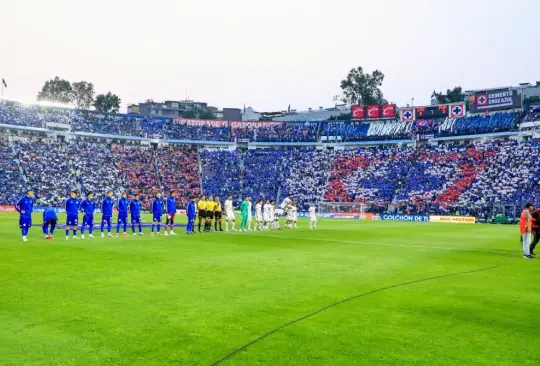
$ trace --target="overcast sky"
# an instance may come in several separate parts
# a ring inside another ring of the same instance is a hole
[[[111,91],[121,97],[124,106],[151,98],[155,101],[183,99],[187,89],[189,98],[219,107],[243,107],[244,103],[260,111],[283,110],[290,104],[293,109],[333,105],[332,96],[340,92],[340,82],[351,68],[361,65],[368,71],[379,69],[386,75],[382,89],[387,100],[403,105],[414,97],[416,105],[429,103],[430,93],[460,85],[465,89],[505,86],[540,80],[540,1],[536,0],[369,0],[280,0],[266,1],[244,0],[132,0],[128,1],[112,0],[0,0],[2,27],[0,38],[0,75],[8,84],[4,97],[32,102],[44,81],[57,76],[74,81],[85,80],[93,82],[97,93]]]

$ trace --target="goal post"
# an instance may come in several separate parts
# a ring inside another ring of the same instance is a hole
[[[318,212],[321,217],[332,218],[359,218],[364,215],[364,203],[360,202],[321,202],[318,206]]]

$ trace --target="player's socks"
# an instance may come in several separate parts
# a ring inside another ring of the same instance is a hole
[[[104,233],[102,230],[101,235],[101,237],[104,238]]]
[[[226,226],[225,224],[226,230],[227,231],[229,231],[229,223],[230,222],[226,221]]]
[[[100,229],[102,234],[103,232],[104,234],[104,224],[102,221]]]
[[[152,224],[151,230],[152,234],[154,233],[155,229],[155,224]]]
[[[65,230],[66,236],[66,238],[69,237],[69,229],[67,229]]]
[[[158,222],[157,227],[157,232],[160,233],[161,227],[161,226]]]
[[[201,221],[199,221],[198,228],[199,233],[201,230]]]
[[[133,234],[136,234],[135,224],[130,225],[132,226],[132,230]]]
[[[48,230],[49,232],[48,226],[43,226],[43,234],[47,236],[48,236]],[[24,234],[23,235],[24,237]]]
[[[139,224],[139,233],[142,234],[142,224]]]
[[[77,229],[74,229],[73,232],[73,236],[76,237],[77,235]]]

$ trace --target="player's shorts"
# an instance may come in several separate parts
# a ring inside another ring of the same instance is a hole
[[[214,212],[212,211],[207,211],[206,218],[210,219],[211,221],[214,217]]]
[[[222,213],[220,210],[219,212],[215,212],[215,219],[218,220],[222,219]]]
[[[263,220],[263,219],[262,215],[256,215],[256,221],[258,222],[262,222]]]
[[[120,224],[124,224],[127,223],[128,219],[128,217],[129,216],[125,215],[120,216],[119,214],[117,222]]]
[[[263,217],[263,221],[268,222],[272,221],[271,220],[271,219],[270,215],[264,215]]]
[[[134,224],[140,224],[141,222],[140,216],[138,215],[131,215],[131,223]]]
[[[226,220],[229,221],[235,221],[235,216],[233,212],[227,212],[226,215]]]
[[[112,216],[102,216],[102,220],[101,223],[107,223],[109,226],[111,223]]]
[[[78,215],[67,215],[66,226],[77,226],[78,224]]]
[[[31,218],[24,217],[20,217],[19,223],[19,227],[21,228],[25,227],[29,227],[28,228],[32,226],[32,222]]]
[[[162,215],[155,215],[154,213],[153,218],[153,222],[157,223],[161,223],[162,219]]]
[[[172,224],[174,224],[175,216],[176,216],[176,212],[170,212],[172,213],[167,213],[167,217],[166,219],[167,223]]]
[[[43,226],[48,226],[55,227],[57,223],[57,220],[53,219],[48,219],[50,220],[44,221]]]
[[[311,222],[316,221],[317,221],[317,216],[310,216],[310,221],[313,221]]]
[[[85,214],[83,217],[83,220],[82,225],[88,225],[90,226],[94,224],[94,215],[89,214]]]
[[[199,219],[203,219],[207,217],[207,211],[205,210],[200,210],[199,209],[198,214]]]

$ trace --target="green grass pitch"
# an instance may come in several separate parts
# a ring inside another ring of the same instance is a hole
[[[150,237],[148,228],[145,237],[65,241],[63,230],[58,230],[53,241],[44,241],[39,227],[32,228],[28,243],[21,242],[16,214],[0,214],[0,365],[210,365],[236,349],[274,328],[348,297],[395,284],[449,273],[481,269],[505,262],[490,270],[421,282],[378,292],[343,303],[274,333],[223,361],[224,365],[540,365],[538,346],[540,331],[540,261],[521,258],[517,226],[469,225],[335,220],[320,220],[318,231],[309,231],[307,221],[300,221],[300,229],[258,233],[212,233],[186,237],[182,228],[177,237]]]

